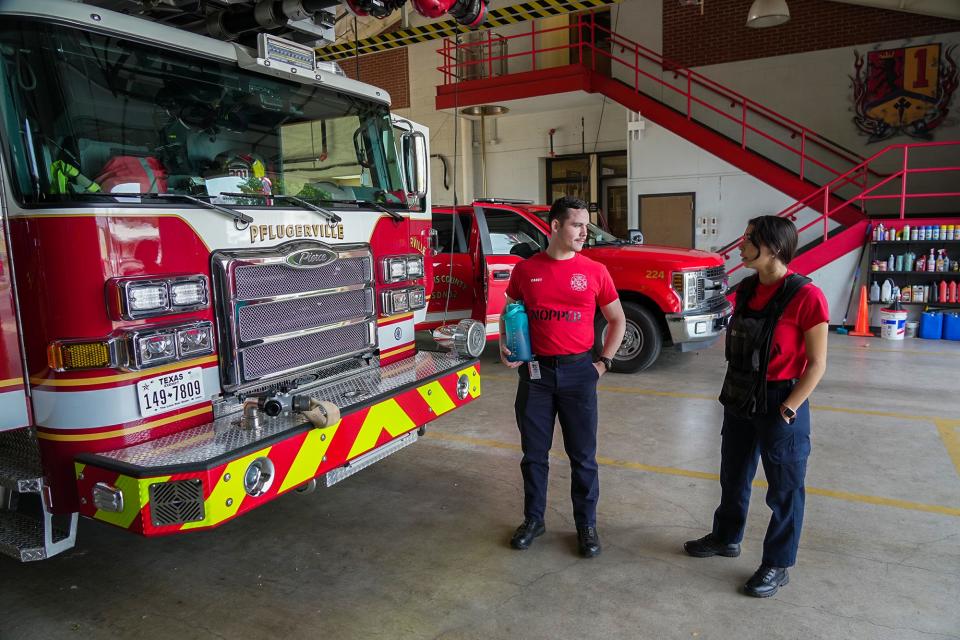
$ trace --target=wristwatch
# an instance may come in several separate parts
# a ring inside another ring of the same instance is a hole
[[[781,404],[782,412],[788,424],[792,424],[796,417],[796,412],[788,406],[784,404]]]
[[[599,362],[603,363],[607,372],[609,372],[612,368],[612,363],[613,365],[612,359],[602,356],[601,355],[598,359]]]

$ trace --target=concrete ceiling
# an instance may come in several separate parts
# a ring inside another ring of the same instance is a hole
[[[960,20],[960,0],[832,0],[836,2],[889,10],[894,10],[956,20]]]

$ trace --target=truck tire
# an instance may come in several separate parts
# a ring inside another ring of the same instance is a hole
[[[662,335],[656,319],[650,311],[635,303],[626,302],[622,303],[627,325],[623,343],[613,360],[612,371],[620,373],[632,373],[644,370],[653,364],[660,354],[662,347]],[[595,347],[598,353],[602,348],[607,322],[598,311],[595,323]]]

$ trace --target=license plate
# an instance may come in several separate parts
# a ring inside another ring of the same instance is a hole
[[[145,417],[165,412],[179,407],[193,404],[206,400],[203,387],[201,366],[189,369],[162,375],[139,381],[137,387],[139,407],[141,415]]]

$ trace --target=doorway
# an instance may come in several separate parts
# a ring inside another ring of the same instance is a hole
[[[654,244],[690,248],[694,248],[695,238],[695,193],[644,195],[639,195],[638,217],[639,227],[643,235],[645,244]]]
[[[602,210],[606,220],[607,229],[616,236],[622,238],[628,238],[628,199],[626,178],[611,179],[603,182]]]

